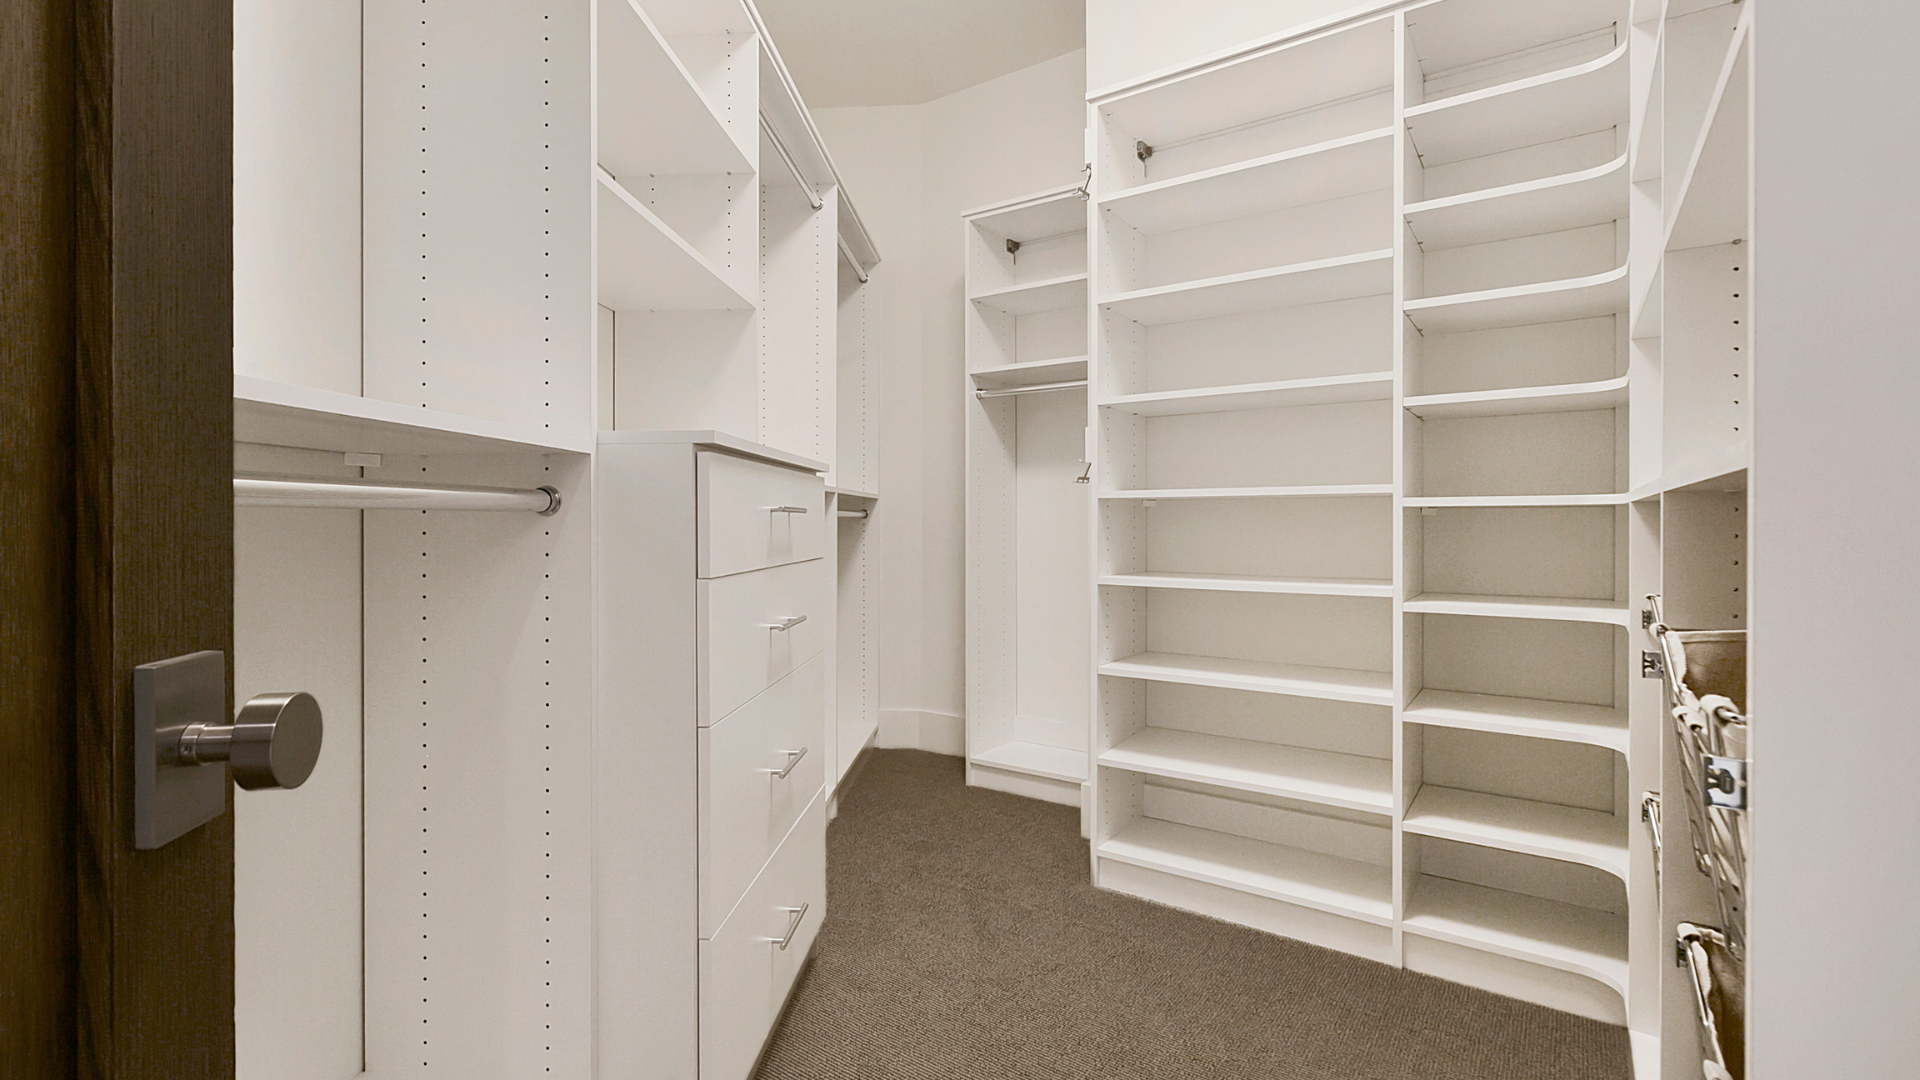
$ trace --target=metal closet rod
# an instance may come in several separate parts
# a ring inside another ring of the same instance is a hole
[[[235,505],[251,507],[302,507],[307,508],[526,511],[552,516],[562,505],[558,490],[544,486],[533,490],[466,487],[436,487],[317,481],[295,481],[235,477],[233,483]]]
[[[976,397],[981,399],[1087,387],[1087,380],[1079,380],[997,389],[980,389],[975,391]]]
[[[846,519],[866,519],[870,517],[870,509],[858,509],[856,510],[836,510],[837,518]]]

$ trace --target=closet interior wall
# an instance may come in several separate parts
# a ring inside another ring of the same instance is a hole
[[[741,0],[312,7],[272,1],[245,5],[236,17],[236,475],[293,479],[559,491],[557,513],[241,507],[236,514],[236,693],[308,689],[326,712],[327,745],[312,779],[296,791],[236,796],[238,1066],[242,1078],[464,1073],[593,1076],[595,1047],[594,742],[598,596],[593,553],[621,540],[596,532],[596,432],[699,427],[813,460],[872,504],[875,354],[837,338],[859,303],[835,266],[863,281],[879,260],[755,11]],[[837,611],[840,700],[870,724],[875,687],[862,525],[839,526]],[[870,735],[845,742],[830,699],[818,735],[828,794]],[[831,516],[845,490],[807,509]]]
[[[1083,615],[1090,591],[1088,555],[1090,508],[1085,424],[1087,375],[1087,204],[1078,186],[1033,195],[965,213],[967,413],[967,608],[966,747],[968,783],[1080,807],[1087,780],[1088,654]]]
[[[1679,838],[1660,855],[1640,821],[1644,794],[1678,789],[1660,681],[1642,678],[1642,654],[1656,648],[1646,596],[1665,591],[1665,623],[1694,630],[1743,625],[1748,374],[1745,28],[1751,5],[1608,0],[1432,0],[1336,17],[1092,97],[1090,426],[1096,451],[1090,817],[1095,883],[1631,1027],[1640,1075],[1697,1075],[1701,1064],[1686,973],[1673,968],[1675,921],[1709,917],[1712,896]]]

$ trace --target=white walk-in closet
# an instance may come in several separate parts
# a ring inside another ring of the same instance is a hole
[[[1913,239],[1911,115],[1883,68],[1920,25],[1904,8],[1762,0],[1052,0],[911,5],[875,0],[238,0],[233,33],[234,698],[304,689],[325,711],[324,751],[297,790],[234,794],[234,1075],[243,1080],[429,1077],[714,1080],[847,1076],[1399,1076],[1769,1080],[1910,1075],[1920,974],[1910,911],[1920,826],[1898,792],[1920,753],[1887,684],[1911,649],[1911,349],[1890,328]],[[1262,1042],[1299,996],[1332,1019]]]

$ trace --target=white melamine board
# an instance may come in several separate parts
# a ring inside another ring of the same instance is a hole
[[[1391,182],[1392,129],[1380,129],[1185,175],[1126,190],[1098,202],[1098,208],[1149,237],[1384,188]]]
[[[759,369],[757,323],[752,311],[651,312],[623,311],[615,315],[615,417],[621,432],[705,427],[723,431],[755,431],[759,422]]]
[[[592,445],[582,432],[530,427],[398,404],[389,401],[236,375],[234,391],[234,436],[236,442],[345,452],[408,455],[435,454],[506,454],[554,451],[587,452]]]
[[[1104,717],[1103,744],[1110,747],[1149,727],[1266,744],[1277,744],[1363,758],[1390,760],[1393,745],[1390,709],[1382,705],[1249,692],[1170,682],[1129,683],[1113,680],[1102,685],[1108,688],[1136,687],[1140,692],[1140,710],[1124,717],[1115,713]]]
[[[241,703],[260,693],[299,690],[314,694],[324,716],[324,749],[312,776],[297,791],[234,792],[234,1008],[236,1075],[243,1080],[334,1080],[359,1074],[364,1059],[361,702],[361,514],[350,510],[240,508],[234,512],[234,696]]]
[[[1628,44],[1624,41],[1600,58],[1559,70],[1407,108],[1406,123],[1423,162],[1434,165],[1484,156],[1518,147],[1537,144],[1627,123]]]
[[[1385,496],[1393,494],[1392,484],[1352,484],[1348,485],[1308,485],[1273,487],[1229,487],[1207,488],[1143,489],[1101,492],[1100,499],[1211,499]]]
[[[1407,932],[1482,949],[1591,977],[1625,994],[1627,974],[1626,920],[1620,916],[1574,905],[1425,875],[1416,884],[1403,924]]]
[[[1417,404],[1423,397],[1511,389],[1533,391],[1548,387],[1607,381],[1625,374],[1618,356],[1616,320],[1611,314],[1582,320],[1534,324],[1418,337],[1409,342],[1410,347],[1407,394]]]
[[[1451,296],[1589,277],[1618,269],[1622,263],[1619,227],[1612,221],[1563,231],[1526,235],[1456,247],[1426,250],[1419,258],[1420,282],[1417,287],[1424,297]]]
[[[1121,789],[1138,783],[1140,792],[1139,806],[1142,817],[1384,868],[1392,864],[1392,831],[1387,816],[1370,810],[1354,810],[1174,778],[1141,774],[1102,766],[1099,777]]]
[[[1628,268],[1624,264],[1613,270],[1574,278],[1405,301],[1406,317],[1424,334],[1444,334],[1530,324],[1563,322],[1626,313],[1628,306]]]
[[[708,101],[694,78],[636,0],[607,0],[597,5],[596,63],[598,120],[597,145],[598,163],[614,176],[632,179],[649,174],[673,175],[743,173],[754,169]]]
[[[791,186],[761,191],[760,226],[759,370],[757,441],[831,464],[837,452],[836,419],[838,362],[836,303],[837,200],[827,200],[816,209]]]
[[[401,404],[547,430],[572,438],[593,431],[592,347],[593,201],[584,194],[591,190],[591,8],[586,4],[551,9],[509,4],[464,5],[458,16],[422,20],[418,5],[371,5],[364,10],[362,87],[364,394]]]
[[[1403,195],[1408,205],[1534,183],[1603,168],[1620,156],[1616,129],[1611,127],[1542,143],[1522,146],[1492,154],[1443,164],[1422,162],[1419,169],[1410,168]],[[1410,143],[1407,153],[1415,153]]]
[[[1591,382],[1430,395],[1407,396],[1402,403],[1409,412],[1426,419],[1611,409],[1626,406],[1628,398],[1628,381],[1625,375],[1613,379]]]
[[[1098,584],[1125,587],[1369,597],[1392,597],[1391,579],[1291,578],[1272,576],[1241,576],[1157,571],[1131,574],[1102,574]]]
[[[1323,201],[1150,236],[1138,232],[1104,212],[1100,217],[1104,234],[1103,285],[1106,295],[1315,262],[1378,249],[1392,243],[1392,190],[1384,187],[1341,195]]]
[[[1106,310],[1148,326],[1213,318],[1270,308],[1309,305],[1391,292],[1393,253],[1387,249],[1132,291],[1101,298],[1098,303]]]
[[[1088,758],[1085,749],[1070,749],[1030,742],[1012,741],[981,749],[969,749],[968,759],[973,762],[1016,772],[1058,780],[1085,782],[1088,772]]]
[[[1407,555],[1410,569],[1418,571],[1418,588],[1427,593],[1468,594],[1486,599],[1503,596],[1564,598],[1603,607],[1614,603],[1619,592],[1616,564],[1621,545],[1616,538],[1620,510],[1613,507],[1493,507],[1434,510],[1411,516]]]
[[[465,1073],[587,1073],[591,1065],[593,984],[592,723],[589,523],[592,513],[585,462],[541,464],[533,458],[519,467],[521,484],[552,483],[566,500],[555,517],[495,513],[367,511],[366,521],[366,918],[367,1066],[380,1075],[425,1068]],[[473,478],[473,465],[416,458],[418,481],[459,483]]]
[[[1015,513],[1012,587],[1014,592],[1015,715],[1064,724],[1070,748],[1085,749],[1092,658],[1086,618],[1092,603],[1092,581],[1089,567],[1090,487],[1076,482],[1083,471],[1085,408],[1080,394],[1037,394],[1015,398],[1017,448],[1013,477]]]
[[[1701,143],[1692,151],[1677,191],[1666,208],[1671,224],[1666,245],[1670,250],[1736,242],[1747,237],[1750,183],[1748,71],[1746,36],[1736,39],[1736,54],[1715,91]]]
[[[1144,419],[1145,484],[1158,488],[1241,487],[1379,483],[1391,480],[1390,406],[1385,401],[1364,401],[1277,409],[1153,416]],[[1109,440],[1118,441],[1117,432],[1108,431]]]
[[[1087,218],[1086,202],[1080,198],[1077,186],[1017,200],[1010,204],[999,204],[967,211],[963,215],[972,226],[1003,240],[1010,239],[1023,244],[1036,240],[1075,233],[1085,234]]]
[[[1404,499],[1404,505],[1411,508],[1571,506],[1601,506],[1622,505],[1632,500],[1627,492],[1614,494],[1560,495],[1457,496],[1435,497],[1411,496]]]
[[[723,310],[752,310],[756,305],[707,259],[621,184],[603,170],[596,170],[598,221],[598,302],[618,312],[635,311]]]
[[[1748,500],[1746,492],[1672,491],[1661,498],[1662,616],[1667,625],[1679,628],[1709,630],[1745,630],[1749,624],[1747,607],[1748,569]]]
[[[1084,308],[1087,299],[1088,275],[1082,272],[1004,287],[970,295],[975,303],[1017,316],[1068,308]]]
[[[1387,400],[1392,396],[1392,371],[1347,375],[1133,394],[1101,399],[1099,405],[1142,416],[1180,415],[1364,401]]]
[[[362,101],[362,25],[358,6],[251,2],[233,10],[233,361],[237,374],[355,395],[362,391],[361,113]]]
[[[1624,154],[1606,165],[1543,179],[1410,204],[1404,212],[1415,237],[1425,249],[1447,248],[1578,228],[1627,217],[1628,204],[1627,160]]]
[[[853,766],[860,752],[874,739],[878,726],[878,643],[874,615],[876,602],[869,529],[869,519],[840,519],[836,531],[837,538],[835,688],[832,712],[827,719],[835,742],[835,768],[828,780],[829,790],[837,792],[841,780]],[[843,493],[838,504],[847,506],[847,498]],[[876,505],[869,513],[881,512]]]
[[[1390,778],[1392,761],[1163,728],[1146,728],[1101,754],[1097,762],[1102,766],[1385,815],[1391,809]]]
[[[1203,72],[1172,76],[1099,104],[1109,121],[1152,145],[1186,139],[1306,110],[1373,91],[1390,89],[1393,83],[1392,19],[1376,18],[1353,27],[1326,32],[1247,56]]]
[[[1144,516],[1145,551],[1127,554],[1110,545],[1103,573],[1196,575],[1247,580],[1302,581],[1322,579],[1381,582],[1392,578],[1391,537],[1392,509],[1390,500],[1375,498],[1337,499],[1237,500],[1175,500],[1149,508],[1115,501],[1104,508],[1107,535],[1111,537],[1125,524],[1116,515],[1137,514]]]
[[[1146,590],[1146,651],[1366,671],[1385,671],[1390,667],[1391,605],[1377,598],[1182,590]],[[1121,604],[1131,599],[1119,590],[1107,589],[1102,604]]]
[[[1374,704],[1391,703],[1390,675],[1383,671],[1365,671],[1214,657],[1144,652],[1102,664],[1098,669],[1101,675],[1240,690]]]
[[[970,373],[978,389],[998,389],[1087,380],[1088,374],[1088,357],[1081,356],[1004,365],[974,370]]]
[[[1624,602],[1519,596],[1496,596],[1430,593],[1422,592],[1405,600],[1404,611],[1420,614],[1440,614],[1602,623],[1627,625],[1631,614]]]
[[[1704,463],[1726,461],[1728,453],[1750,441],[1752,429],[1751,293],[1750,248],[1730,243],[1668,252],[1663,263],[1667,306],[1662,341],[1662,471],[1676,474]]]
[[[1477,694],[1613,706],[1622,657],[1618,641],[1625,633],[1616,627],[1593,623],[1478,618],[1452,615],[1419,615],[1423,635],[1421,687]]]
[[[1671,222],[1672,196],[1676,194],[1706,127],[1717,91],[1725,86],[1725,78],[1740,42],[1739,24],[1745,6],[1736,2],[1711,6],[1681,16],[1670,13],[1663,26],[1663,201],[1668,201],[1666,219]]]
[[[1560,0],[1554,3],[1538,3],[1531,0],[1445,0],[1441,3],[1416,7],[1407,12],[1407,35],[1417,51],[1421,68],[1429,74],[1442,73],[1608,27],[1625,15],[1623,0]]]
[[[1391,920],[1392,907],[1389,901],[1390,871],[1385,867],[1144,817],[1095,848],[1096,856],[1145,867],[1222,886],[1384,924]]]
[[[1433,785],[1422,786],[1405,813],[1404,826],[1408,832],[1591,866],[1625,880],[1627,876],[1627,821],[1615,814]]]
[[[1624,755],[1627,749],[1627,720],[1625,710],[1602,706],[1429,689],[1420,691],[1403,712],[1407,722],[1602,746]]]
[[[838,358],[836,385],[838,397],[835,424],[838,446],[834,461],[834,485],[872,492],[878,489],[877,451],[879,420],[880,377],[870,291],[859,279],[851,263],[844,258],[836,261],[837,286],[836,347]]]
[[[1444,418],[1421,421],[1421,496],[1579,495],[1607,493],[1617,488],[1615,461],[1615,414],[1612,409],[1577,412],[1534,413],[1505,416]]]
[[[1219,318],[1138,328],[1142,350],[1134,371],[1119,372],[1102,383],[1106,393],[1120,395],[1375,373],[1392,368],[1392,297],[1380,295],[1314,305],[1248,312]],[[1120,316],[1102,312],[1100,317],[1107,326],[1136,327]]]

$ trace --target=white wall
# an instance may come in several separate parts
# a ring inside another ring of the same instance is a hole
[[[1087,90],[1095,92],[1312,22],[1374,4],[1359,0],[1179,0],[1087,0]]]
[[[873,524],[879,548],[882,745],[915,745],[957,754],[963,752],[961,717],[964,710],[964,237],[960,214],[974,207],[1078,181],[1084,159],[1085,53],[1077,51],[922,105],[820,109],[814,115],[885,261],[874,276],[871,309],[878,321],[881,365],[880,506]]]

